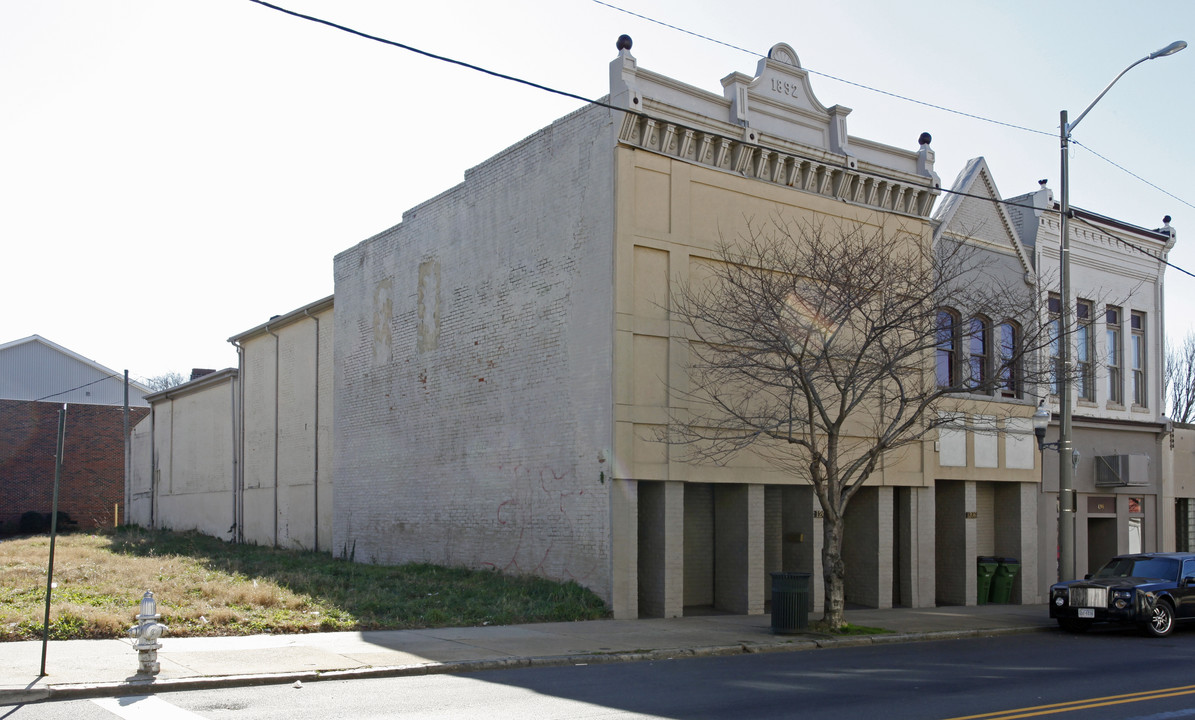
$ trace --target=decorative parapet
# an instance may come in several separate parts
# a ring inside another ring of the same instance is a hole
[[[779,43],[759,63],[755,78],[736,72],[722,79],[722,98],[664,76],[641,69],[630,52],[631,40],[624,35],[618,42],[619,56],[611,65],[611,102],[626,111],[617,137],[621,143],[685,161],[883,211],[927,219],[940,190],[928,133],[922,133],[919,151],[910,152],[847,136],[846,121],[851,109],[840,106],[825,107],[813,96],[806,72],[791,47]]]
[[[851,168],[836,158],[817,159],[678,124],[657,119],[648,115],[626,112],[617,138],[622,143],[697,164],[737,173],[750,178],[881,210],[927,218],[940,189],[916,182],[878,175]]]

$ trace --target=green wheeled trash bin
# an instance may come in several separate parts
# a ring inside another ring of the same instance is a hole
[[[801,632],[808,627],[808,617],[810,610],[810,573],[794,572],[771,572],[772,590],[771,629],[774,634],[789,634]]]
[[[999,558],[986,556],[979,556],[977,559],[977,604],[981,605],[989,602],[993,578],[999,566]]]
[[[991,588],[991,603],[1008,604],[1011,600],[1013,582],[1021,567],[1019,560],[1015,558],[997,558],[999,563],[993,578]]]

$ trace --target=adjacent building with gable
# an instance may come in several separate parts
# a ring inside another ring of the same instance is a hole
[[[953,485],[974,517],[973,531],[957,535],[967,557],[1012,556],[1023,562],[1015,594],[1022,602],[1042,602],[1049,584],[1058,580],[1058,461],[1075,461],[1075,568],[1079,574],[1093,572],[1116,553],[1175,549],[1177,518],[1190,516],[1190,502],[1175,482],[1174,428],[1165,416],[1163,323],[1165,258],[1177,239],[1167,217],[1161,229],[1143,228],[1074,207],[1070,229],[1071,297],[1076,325],[1070,339],[1075,369],[1072,443],[1077,456],[1063,459],[1051,448],[1039,452],[1026,418],[1009,422],[1000,438],[967,428],[940,434],[936,486]],[[1002,199],[984,158],[969,161],[935,215],[936,237],[953,237],[984,249],[1004,270],[1005,284],[1022,289],[1037,321],[1056,328],[1062,300],[1059,295],[1059,207],[1044,180],[1037,191]],[[1058,339],[1038,357],[1044,383],[1014,387],[985,402],[1045,407],[1058,416]],[[959,314],[958,353],[995,355],[1009,340],[1000,319],[985,318],[980,308]],[[939,568],[939,585],[962,577]],[[1045,441],[1058,440],[1056,419]],[[937,543],[950,542],[940,525]]]

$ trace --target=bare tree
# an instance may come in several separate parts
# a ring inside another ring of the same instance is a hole
[[[187,382],[187,377],[181,373],[175,371],[171,371],[166,373],[148,378],[144,381],[144,385],[154,392],[160,392],[177,386]]]
[[[1195,422],[1195,334],[1188,333],[1180,346],[1169,348],[1166,353],[1164,379],[1166,396],[1168,404],[1168,417],[1175,422],[1184,423]]]
[[[1033,360],[1049,341],[1045,323],[1037,323],[1033,288],[1003,283],[987,265],[991,255],[947,239],[933,249],[921,234],[865,226],[792,225],[777,219],[765,226],[753,226],[734,244],[724,243],[705,273],[679,288],[672,300],[674,317],[684,323],[689,335],[688,408],[674,413],[666,440],[688,446],[691,460],[720,463],[748,449],[769,464],[811,484],[823,511],[824,626],[835,629],[845,624],[844,516],[849,502],[887,456],[923,440],[940,426],[959,422],[960,413],[981,404],[984,416],[1008,415],[994,398],[1009,393],[1020,395],[1035,369]],[[945,306],[983,315],[998,323],[1015,318],[1020,337],[986,364],[972,364],[962,349],[967,336],[942,313]]]

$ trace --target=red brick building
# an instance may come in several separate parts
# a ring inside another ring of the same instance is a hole
[[[58,508],[83,528],[108,527],[124,520],[125,473],[124,468],[124,378],[117,372],[36,335],[0,345],[0,535],[18,531],[20,518],[25,512],[51,513],[59,410],[66,404],[65,442]],[[129,428],[150,412],[142,396],[150,390],[133,382],[128,389],[130,406]]]
[[[79,528],[112,527],[118,515],[123,520],[124,479],[123,408],[118,406],[84,405],[67,405],[62,471],[60,479],[58,509],[77,521]],[[28,511],[47,513],[51,512],[59,411],[62,403],[0,400],[0,524],[0,532],[15,532],[21,515]],[[148,414],[147,407],[130,407],[130,427]]]

